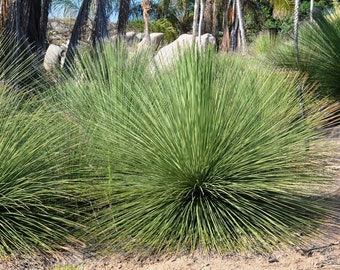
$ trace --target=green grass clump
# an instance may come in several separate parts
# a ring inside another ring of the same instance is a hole
[[[92,164],[105,178],[97,184],[105,189],[93,195],[98,198],[92,202],[97,214],[92,219],[88,235],[93,243],[109,245],[119,249],[146,252],[178,251],[199,249],[221,251],[259,250],[267,251],[282,245],[300,242],[297,232],[311,234],[325,211],[312,196],[314,190],[325,178],[317,162],[313,144],[319,134],[323,116],[313,113],[311,96],[304,94],[305,119],[301,117],[301,105],[297,94],[298,82],[295,77],[271,71],[238,58],[215,55],[214,50],[190,51],[183,53],[178,63],[169,69],[158,70],[146,68],[145,63],[130,57],[123,57],[125,53],[106,46],[103,53],[91,58],[83,57],[74,71],[74,79],[59,87],[64,108],[87,130]],[[122,65],[126,69],[121,73]]]
[[[80,224],[76,222],[78,213],[77,202],[80,201],[82,175],[85,171],[80,166],[79,146],[80,134],[71,119],[57,111],[52,111],[47,105],[47,101],[40,98],[37,90],[48,86],[37,68],[38,61],[23,41],[18,40],[12,35],[0,32],[0,181],[0,257],[21,253],[44,252],[51,252],[70,242],[75,240],[73,234],[75,229],[80,229]]]
[[[71,123],[67,123],[58,112],[50,112],[43,106],[33,105],[28,101],[21,98],[19,94],[6,91],[1,88],[0,99],[0,188],[1,192],[0,201],[0,256],[11,255],[18,253],[47,252],[51,252],[74,240],[73,233],[75,228],[79,229],[80,225],[75,222],[78,210],[76,202],[81,199],[75,196],[79,194],[77,184],[80,178],[79,169],[76,163],[77,142],[76,133]]]
[[[340,12],[340,8],[336,7],[333,11],[328,14],[317,14],[313,23],[308,23],[302,26],[299,32],[299,63],[296,62],[296,53],[292,42],[279,47],[269,58],[274,61],[279,65],[284,67],[296,69],[308,75],[309,80],[319,83],[319,95],[323,96],[329,96],[336,100],[340,100]]]

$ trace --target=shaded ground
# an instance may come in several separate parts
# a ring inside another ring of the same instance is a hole
[[[289,249],[275,252],[268,256],[263,255],[227,254],[222,256],[212,255],[191,254],[171,255],[160,257],[150,257],[126,256],[114,254],[115,255],[96,257],[90,254],[75,251],[69,252],[65,252],[62,257],[48,258],[43,256],[34,258],[30,257],[19,257],[14,260],[6,261],[0,261],[0,269],[16,270],[29,269],[101,270],[107,269],[138,270],[239,270],[282,269],[287,270],[340,269],[340,127],[331,131],[326,144],[336,144],[336,151],[330,155],[326,166],[334,171],[335,183],[327,191],[332,197],[330,201],[336,210],[334,217],[326,223],[322,229],[322,234],[310,241],[310,243],[300,247],[293,247]]]

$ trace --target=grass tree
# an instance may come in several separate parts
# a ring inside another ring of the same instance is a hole
[[[319,94],[323,96],[329,96],[338,101],[340,97],[339,78],[340,67],[339,65],[340,53],[338,44],[340,43],[340,15],[339,8],[334,8],[336,9],[328,14],[318,14],[314,16],[314,22],[301,26],[299,37],[299,65],[296,64],[296,47],[291,43],[282,45],[271,55],[271,59],[279,65],[289,68],[300,70],[303,74],[308,75],[309,80],[319,84]]]
[[[78,211],[77,204],[80,200],[81,188],[80,160],[78,154],[79,134],[74,124],[67,116],[49,108],[40,100],[38,94],[31,97],[22,93],[32,92],[31,85],[24,85],[16,82],[26,81],[32,71],[30,66],[32,55],[23,54],[13,60],[10,55],[0,56],[0,187],[1,191],[0,202],[0,257],[20,253],[51,252],[75,241],[73,231],[82,227],[76,222]],[[10,36],[0,37],[0,44],[2,49],[6,46],[12,46],[13,42],[4,42]],[[6,64],[7,59],[11,59],[11,65]]]
[[[105,192],[99,191],[92,205],[99,212],[91,219],[92,227],[87,233],[92,243],[105,244],[118,249],[148,252],[178,251],[199,249],[223,251],[238,250],[270,250],[286,244],[302,242],[301,233],[310,235],[316,232],[322,216],[327,210],[314,195],[314,189],[323,184],[327,177],[316,161],[319,154],[312,147],[319,137],[323,117],[322,112],[314,112],[313,99],[306,94],[306,118],[301,119],[299,100],[296,92],[298,81],[294,76],[273,72],[238,58],[216,56],[213,50],[185,52],[175,65],[168,70],[153,70],[149,75],[144,62],[108,46],[96,58],[83,56],[75,70],[75,79],[61,86],[62,104],[70,117],[75,118],[86,127],[88,137],[93,143],[89,151],[93,155],[91,164],[107,177],[101,182]],[[305,140],[311,141],[309,152],[305,148]]]

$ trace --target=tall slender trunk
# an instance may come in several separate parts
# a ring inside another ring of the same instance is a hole
[[[151,42],[149,28],[149,18],[151,10],[151,4],[150,0],[143,0],[141,4],[141,5],[143,9],[144,28],[144,34],[143,43],[146,45],[150,45]]]
[[[236,13],[236,1],[233,2],[233,7],[232,11],[233,11],[232,15],[234,19],[232,24],[231,31],[231,50],[232,52],[236,52],[237,48],[239,44],[238,38],[239,24],[239,20]]]
[[[212,30],[211,34],[215,36],[216,40],[218,40],[218,17],[217,19],[218,14],[218,10],[216,0],[215,0],[213,4],[213,10],[212,17],[213,15],[212,22]]]
[[[200,45],[201,43],[201,38],[202,30],[204,15],[204,8],[205,4],[204,0],[200,0],[200,16],[199,20],[198,33],[198,41]]]
[[[295,49],[296,63],[299,64],[300,57],[299,52],[299,40],[298,42],[299,36],[299,14],[300,4],[300,0],[295,0],[294,13],[294,45]]]
[[[66,70],[69,71],[70,66],[73,62],[74,58],[74,53],[76,46],[77,46],[81,36],[83,23],[87,21],[91,2],[93,2],[90,0],[83,0],[82,4],[80,8],[72,30],[71,36],[66,54],[65,62],[65,66],[64,64]]]
[[[49,11],[51,3],[52,0],[43,0],[41,16],[40,21],[39,41],[39,46],[44,52],[47,48],[46,36],[47,34],[47,27]]]
[[[312,23],[313,19],[314,5],[314,0],[311,0],[310,3],[310,20]]]
[[[130,0],[120,0],[119,11],[117,25],[117,29],[118,35],[123,36],[126,34],[126,26],[128,21],[129,15],[130,4]]]
[[[213,31],[213,6],[215,1],[213,0],[206,0],[204,12],[204,16],[203,29],[203,33],[212,33]]]
[[[193,32],[193,40],[195,40],[197,36],[198,28],[199,11],[199,6],[200,0],[195,0],[194,4],[194,8],[193,25],[193,29],[192,34]]]
[[[97,0],[96,5],[96,12],[94,22],[94,27],[93,27],[90,39],[91,39],[93,46],[96,46],[97,43],[101,44],[103,40],[109,36],[108,30],[107,27],[107,18],[104,0]]]
[[[7,16],[9,4],[8,0],[2,0],[1,3],[1,15],[0,26],[0,30],[5,28],[6,20],[7,20]]]
[[[246,39],[245,32],[243,17],[242,7],[241,0],[236,0],[236,5],[237,15],[239,23],[239,28],[241,37],[241,41],[242,53],[246,53],[247,49]]]
[[[232,14],[230,14],[230,9],[232,0],[228,0],[227,5],[225,12],[224,21],[224,25],[222,41],[221,47],[221,51],[226,52],[228,52],[230,49],[230,35],[229,31],[230,21],[232,21]]]

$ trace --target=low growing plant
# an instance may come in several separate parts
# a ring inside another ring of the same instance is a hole
[[[307,75],[311,81],[319,83],[320,86],[318,92],[322,96],[329,96],[338,101],[340,97],[340,89],[339,85],[340,79],[340,21],[340,8],[336,8],[328,14],[319,14],[314,16],[315,22],[311,23],[307,23],[301,27],[299,38],[299,63],[296,62],[296,55],[293,42],[281,46],[269,57],[280,66],[281,66],[298,70]]]
[[[304,98],[305,117],[301,117],[301,106],[297,93],[298,80],[294,76],[267,70],[239,58],[216,55],[213,50],[191,50],[182,54],[178,63],[168,69],[148,69],[141,63],[111,52],[113,48],[107,47],[96,59],[83,57],[80,64],[74,71],[76,79],[60,87],[64,108],[86,128],[91,145],[89,149],[93,159],[92,165],[107,177],[98,183],[106,192],[98,192],[93,203],[96,212],[90,221],[90,229],[87,236],[91,243],[102,244],[118,249],[147,252],[179,251],[201,249],[218,252],[247,250],[266,251],[302,241],[298,234],[313,234],[327,210],[314,197],[314,189],[328,180],[317,161],[318,156],[313,146],[319,137],[324,115],[313,111],[311,96],[306,94]],[[124,64],[125,68],[123,76],[118,67]],[[131,64],[146,70],[132,69]]]

